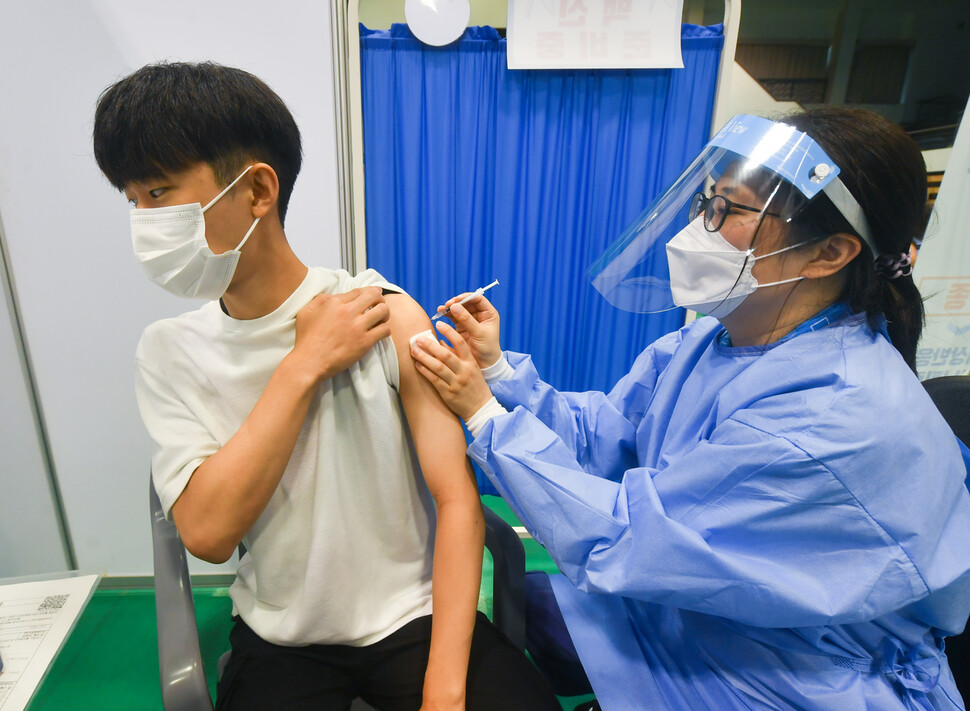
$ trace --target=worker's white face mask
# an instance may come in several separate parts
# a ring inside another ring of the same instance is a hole
[[[805,277],[799,277],[760,285],[751,272],[757,260],[782,253],[802,245],[796,244],[755,258],[752,249],[738,250],[718,232],[710,232],[704,228],[704,216],[700,215],[666,244],[666,251],[670,277],[670,287],[674,304],[709,316],[722,317],[728,315],[749,295],[759,288],[798,281]]]
[[[130,224],[134,253],[152,281],[177,296],[212,300],[220,298],[229,286],[240,256],[240,250],[259,223],[259,217],[254,221],[240,243],[233,249],[217,255],[212,252],[206,240],[204,213],[233,187],[253,166],[249,166],[221,192],[203,208],[200,203],[143,209],[131,209]]]

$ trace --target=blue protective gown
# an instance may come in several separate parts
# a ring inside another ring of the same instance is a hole
[[[942,651],[942,637],[963,630],[970,608],[970,497],[964,484],[966,472],[956,440],[920,384],[883,333],[871,330],[865,317],[834,309],[769,347],[730,347],[717,320],[703,318],[649,346],[611,393],[560,393],[540,380],[528,356],[507,354],[515,375],[491,385],[494,394],[511,412],[488,422],[468,450],[537,540],[547,548],[565,576],[553,576],[554,589],[572,638],[603,709],[943,709],[964,708]]]

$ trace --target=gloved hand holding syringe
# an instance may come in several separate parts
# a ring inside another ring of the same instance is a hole
[[[481,295],[486,291],[499,284],[499,280],[495,279],[493,282],[476,290],[452,305],[462,305]],[[450,306],[430,318],[432,322],[433,322],[445,316],[450,316]]]
[[[450,338],[449,332],[458,334],[466,341],[480,367],[486,367],[494,363],[501,355],[501,348],[499,342],[499,314],[484,295],[485,291],[499,284],[496,278],[493,282],[462,297],[457,296],[449,299],[448,306],[439,307],[439,313],[432,318],[435,328],[441,331],[446,338]],[[431,329],[410,337],[412,349],[417,340],[426,337],[437,344],[438,335]],[[447,316],[454,321],[454,329],[445,322],[440,320],[442,316]],[[466,310],[465,304],[469,304],[470,310]]]

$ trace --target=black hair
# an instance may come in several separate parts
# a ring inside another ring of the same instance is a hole
[[[815,140],[841,170],[839,177],[860,205],[869,225],[870,236],[880,253],[897,257],[908,253],[913,240],[922,237],[929,215],[927,204],[927,174],[922,154],[913,140],[896,124],[873,112],[835,107],[823,107],[788,116],[782,120]],[[925,318],[922,298],[910,273],[890,279],[876,271],[872,250],[860,239],[862,250],[845,268],[845,284],[842,295],[854,312],[865,312],[874,326],[882,316],[886,319],[890,340],[910,367],[915,371],[916,351]],[[839,232],[860,236],[825,194],[821,193],[803,208],[792,223],[791,240],[805,241]]]
[[[122,191],[129,182],[162,177],[166,173],[177,172],[200,162],[209,163],[220,185],[227,185],[253,160],[269,164],[276,171],[280,186],[278,209],[282,223],[302,159],[300,132],[284,101],[262,81],[246,71],[213,63],[165,63],[146,65],[107,88],[98,99],[93,130],[94,153],[98,166],[114,187]]]

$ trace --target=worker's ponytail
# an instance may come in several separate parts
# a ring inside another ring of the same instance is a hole
[[[913,280],[910,250],[913,241],[921,239],[926,225],[927,174],[922,155],[915,143],[899,126],[872,112],[829,107],[792,115],[784,120],[816,141],[841,169],[840,178],[862,208],[880,257],[876,258],[863,242],[860,254],[848,265],[843,296],[853,310],[866,312],[872,323],[884,315],[891,341],[915,372],[916,348],[925,322],[922,298]],[[808,205],[795,220],[804,227],[827,234],[856,232],[827,197],[822,193]]]

